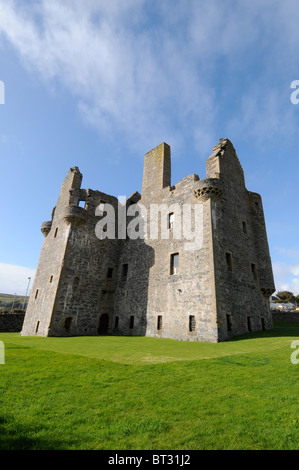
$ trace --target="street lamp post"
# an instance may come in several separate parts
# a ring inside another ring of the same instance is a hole
[[[16,299],[17,294],[15,292],[14,297],[12,304],[11,311],[13,310]]]
[[[31,277],[28,277],[28,283],[26,293],[25,299],[24,297],[23,307],[22,307],[24,311],[24,309],[26,300],[28,292],[31,279]]]

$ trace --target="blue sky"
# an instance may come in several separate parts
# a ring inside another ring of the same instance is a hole
[[[61,183],[70,167],[78,166],[83,174],[83,187],[100,190],[116,196],[141,191],[144,153],[165,141],[172,147],[172,184],[194,172],[205,178],[205,161],[220,138],[228,138],[232,141],[244,170],[247,189],[262,194],[270,248],[277,290],[287,289],[299,294],[298,188],[299,152],[299,106],[291,103],[291,82],[299,79],[298,45],[299,41],[299,4],[297,0],[208,0],[109,0],[0,0],[0,80],[5,84],[5,104],[0,107],[1,216],[0,247],[0,292],[24,294],[27,286],[27,278],[34,275],[43,240],[40,228],[42,222],[49,219],[57,199]]]

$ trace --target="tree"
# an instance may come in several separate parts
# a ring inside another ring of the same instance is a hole
[[[292,303],[295,302],[295,297],[293,293],[288,291],[281,291],[277,293],[277,296],[280,302],[288,302]],[[298,295],[297,297],[299,297]]]

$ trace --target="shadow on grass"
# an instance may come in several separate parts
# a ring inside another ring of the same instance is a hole
[[[56,440],[49,441],[33,436],[38,433],[37,425],[25,426],[22,424],[17,422],[12,418],[0,417],[0,450],[63,450],[75,446],[75,442],[68,442],[66,447],[66,442],[60,442]],[[39,430],[43,432],[43,429]]]
[[[299,337],[299,322],[293,322],[282,321],[278,322],[273,322],[273,329],[264,331],[251,332],[240,336],[237,336],[227,341],[230,342],[241,341],[245,339],[260,338],[286,337]]]

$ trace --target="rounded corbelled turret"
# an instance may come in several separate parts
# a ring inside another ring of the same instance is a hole
[[[41,231],[45,237],[47,236],[51,229],[52,225],[52,221],[45,221],[47,222],[43,222],[41,227]]]
[[[64,221],[68,226],[71,222],[75,225],[82,225],[86,223],[87,219],[87,212],[84,208],[76,206],[70,206],[65,209],[63,216]]]
[[[223,192],[221,182],[219,179],[215,178],[211,179],[204,179],[199,181],[199,183],[198,188],[194,190],[195,197],[201,202],[203,203],[209,199],[216,201],[221,197]]]

